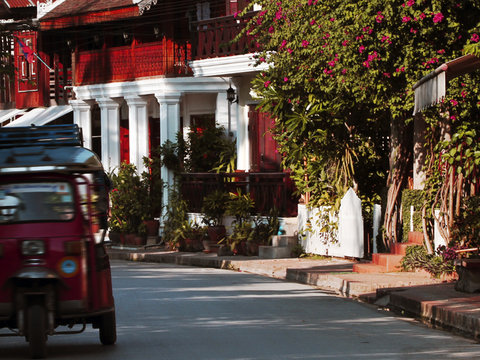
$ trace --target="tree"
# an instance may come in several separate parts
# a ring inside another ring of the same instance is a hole
[[[290,168],[299,191],[311,193],[314,205],[339,204],[340,198],[349,186],[355,187],[364,199],[377,200],[386,184],[388,189],[385,219],[385,246],[396,238],[396,215],[402,190],[410,171],[411,128],[414,95],[411,89],[415,82],[440,64],[459,55],[467,39],[474,33],[480,13],[480,3],[464,1],[383,0],[355,1],[282,0],[278,1],[259,0],[262,10],[254,17],[246,31],[261,47],[257,62],[272,65],[257,77],[253,85],[263,109],[272,113],[276,119],[275,134],[284,157],[284,166]],[[438,114],[431,113],[429,120],[434,128],[438,122]]]

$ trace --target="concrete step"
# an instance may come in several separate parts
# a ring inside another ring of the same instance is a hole
[[[357,263],[353,264],[353,272],[358,273],[383,273],[387,272],[386,268],[384,266],[375,264],[368,262],[370,263]]]
[[[416,245],[417,244],[407,243],[395,243],[391,249],[392,253],[398,255],[404,255],[406,254],[406,250],[408,246]]]
[[[375,253],[377,254],[372,254],[372,264],[377,265],[379,265],[385,267],[385,272],[391,272],[400,271],[401,269],[401,261],[403,257],[403,255],[399,255],[383,253]]]
[[[275,247],[288,247],[291,249],[298,243],[298,239],[297,236],[281,235],[276,235],[272,237],[272,246]]]
[[[291,249],[288,247],[263,246],[262,246],[259,246],[259,258],[270,259],[291,258]]]
[[[420,245],[423,245],[424,240],[423,233],[424,232],[413,231],[415,232],[409,232],[408,235],[408,243]]]

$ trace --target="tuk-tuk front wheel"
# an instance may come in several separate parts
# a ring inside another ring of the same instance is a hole
[[[116,326],[115,311],[112,311],[101,315],[100,319],[99,328],[99,334],[100,340],[103,345],[113,345],[116,341]]]
[[[29,345],[32,358],[37,359],[46,357],[47,326],[46,310],[44,306],[39,304],[33,304],[28,307],[27,314],[27,332]]]

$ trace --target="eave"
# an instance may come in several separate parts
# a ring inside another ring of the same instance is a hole
[[[101,11],[93,13],[88,13],[61,17],[52,19],[40,20],[40,30],[46,31],[47,30],[51,30],[74,27],[121,20],[139,16],[139,9],[137,5],[118,9]]]
[[[480,69],[480,58],[474,55],[468,54],[441,65],[437,69],[425,76],[413,86],[413,90],[415,90],[415,102],[414,115],[431,106],[439,103],[444,97],[445,97],[447,82],[457,77],[474,71]]]

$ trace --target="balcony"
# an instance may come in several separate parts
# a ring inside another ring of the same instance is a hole
[[[126,81],[132,81],[136,79],[157,76],[187,76],[191,75],[191,71],[188,66],[188,62],[191,58],[191,44],[187,42],[180,44],[166,39],[162,41],[96,50],[80,52],[76,59],[75,70],[75,85],[82,85]]]
[[[286,217],[297,216],[297,210],[298,198],[294,193],[294,186],[288,174],[283,172],[267,173],[238,172],[240,173],[181,173],[181,190],[182,196],[187,202],[189,212],[201,212],[203,199],[207,195],[216,190],[222,190],[228,192],[236,192],[239,190],[244,194],[249,193],[255,203],[255,214],[268,215],[269,211],[274,208],[279,211],[279,216]]]
[[[238,19],[233,16],[229,16],[214,18],[193,23],[197,28],[198,35],[197,38],[195,59],[197,60],[217,57],[239,55],[258,51],[253,37],[245,35],[236,42],[232,42],[246,25],[250,19],[257,13],[253,12],[244,18]]]

